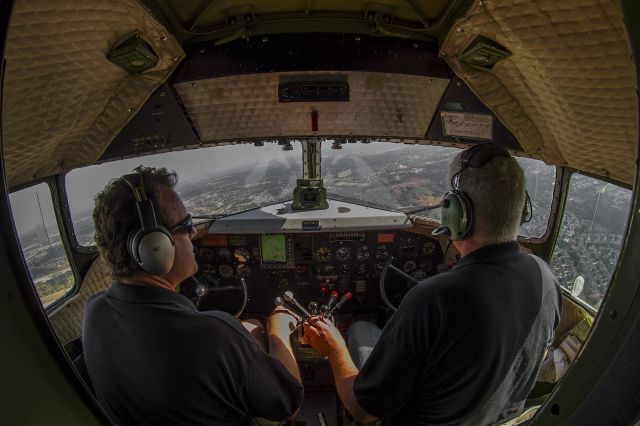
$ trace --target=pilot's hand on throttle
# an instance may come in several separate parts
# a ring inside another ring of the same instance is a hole
[[[296,326],[298,319],[291,311],[283,307],[276,307],[269,317],[267,322],[268,324],[268,329],[270,333],[275,333],[281,336],[289,336]]]
[[[332,354],[346,349],[346,345],[340,332],[330,320],[317,316],[309,318],[309,320],[304,322],[303,326],[306,339],[313,348],[324,356],[329,356]]]

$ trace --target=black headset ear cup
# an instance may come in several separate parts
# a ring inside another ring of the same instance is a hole
[[[442,227],[446,227],[450,240],[464,240],[470,236],[473,224],[473,208],[470,200],[463,191],[455,190],[451,190],[445,194],[443,198],[441,212],[441,219]]]
[[[141,264],[137,249],[139,240],[142,233],[142,229],[133,229],[128,235],[126,244],[127,252],[140,268]]]

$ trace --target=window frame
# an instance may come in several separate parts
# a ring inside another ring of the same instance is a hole
[[[35,180],[12,188],[8,194],[10,199],[11,194],[34,187],[41,184],[45,184],[52,203],[55,219],[64,252],[70,267],[73,278],[73,286],[62,296],[45,307],[36,288],[31,271],[27,268],[29,274],[31,286],[36,294],[44,312],[48,315],[55,311],[72,299],[79,293],[81,285],[81,277],[78,270],[69,237],[69,230],[65,223],[61,210],[69,210],[67,203],[61,208],[61,199],[55,176]],[[27,265],[22,245],[18,238],[21,253],[26,267]],[[11,211],[12,216],[14,216],[13,208]],[[14,221],[14,228],[17,232]]]
[[[552,198],[549,212],[547,218],[547,225],[543,234],[539,237],[528,237],[517,235],[517,241],[528,244],[540,245],[548,241],[549,237],[551,237],[553,233],[553,226],[556,220],[556,216],[559,212],[560,201],[562,196],[561,186],[562,184],[562,175],[563,175],[561,167],[553,166],[555,170],[555,174]],[[548,166],[544,161],[538,158],[522,155],[514,155],[515,157],[524,158],[540,161],[545,165]]]
[[[633,207],[634,191],[633,186],[616,180],[597,175],[577,169],[564,166],[556,167],[562,173],[560,186],[556,184],[556,188],[561,190],[558,200],[558,207],[562,207],[556,216],[553,216],[556,221],[552,227],[553,239],[547,254],[550,263],[552,257],[555,252],[556,247],[560,234],[565,215],[571,180],[574,174],[578,174],[631,191],[631,203],[624,230],[623,237],[627,237],[630,224],[630,219],[633,214]],[[622,253],[626,243],[623,241],[619,256],[603,297],[601,304],[601,308],[597,309],[578,297],[573,295],[569,290],[560,285],[562,294],[584,309],[595,318],[602,312],[602,308],[605,304],[607,300],[617,273]],[[554,202],[556,201],[554,194]]]

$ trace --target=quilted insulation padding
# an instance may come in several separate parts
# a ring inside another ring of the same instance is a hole
[[[175,87],[201,139],[205,141],[271,136],[309,136],[319,133],[323,135],[370,135],[415,138],[423,138],[431,119],[448,84],[448,79],[408,75],[361,72],[339,72],[349,78],[350,102],[301,102],[279,103],[278,98],[278,84],[280,76],[295,75],[301,73],[271,73],[226,77],[179,83]],[[312,132],[311,113],[314,109],[318,114],[318,132]],[[317,74],[337,74],[331,73],[317,72]]]
[[[635,70],[618,0],[574,0],[568,1],[546,0],[482,0],[475,3],[468,15],[457,23],[447,36],[440,53],[454,70],[514,133],[525,150],[544,159],[549,164],[564,165],[631,184],[634,178],[638,136],[638,118]],[[462,62],[457,58],[478,35],[482,35],[498,42],[512,52],[512,56],[496,64],[491,71],[477,69]]]
[[[103,258],[99,256],[92,264],[83,281],[78,294],[72,299],[56,310],[49,318],[51,324],[60,342],[64,345],[75,339],[80,337],[82,333],[82,325],[85,303],[90,296],[98,292],[109,289],[111,282],[111,275],[110,270]]]
[[[7,180],[10,187],[31,180],[95,162],[113,138],[151,94],[168,76],[184,56],[182,49],[173,37],[156,22],[136,0],[67,0],[63,1],[41,0],[17,0],[10,23],[6,51],[6,71],[4,84],[3,141]],[[106,56],[119,39],[136,30],[153,48],[159,58],[156,66],[140,74],[132,75],[107,60]]]

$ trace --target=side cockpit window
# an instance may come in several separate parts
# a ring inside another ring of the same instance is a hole
[[[615,185],[580,174],[574,173],[571,177],[563,221],[553,255],[551,265],[562,286],[575,296],[594,308],[599,309],[613,275],[621,250],[631,202],[632,191]]]
[[[530,220],[521,225],[519,232],[520,237],[535,239],[543,238],[548,228],[549,217],[550,217],[554,191],[556,174],[556,167],[546,165],[543,161],[521,157],[516,157],[519,164],[523,169],[526,181],[526,188],[531,200],[531,204],[532,208]]]
[[[56,220],[50,188],[47,184],[42,183],[17,191],[10,194],[11,210],[22,250],[33,282],[42,303],[45,308],[69,294],[73,290],[75,283],[75,277],[72,271]]]

